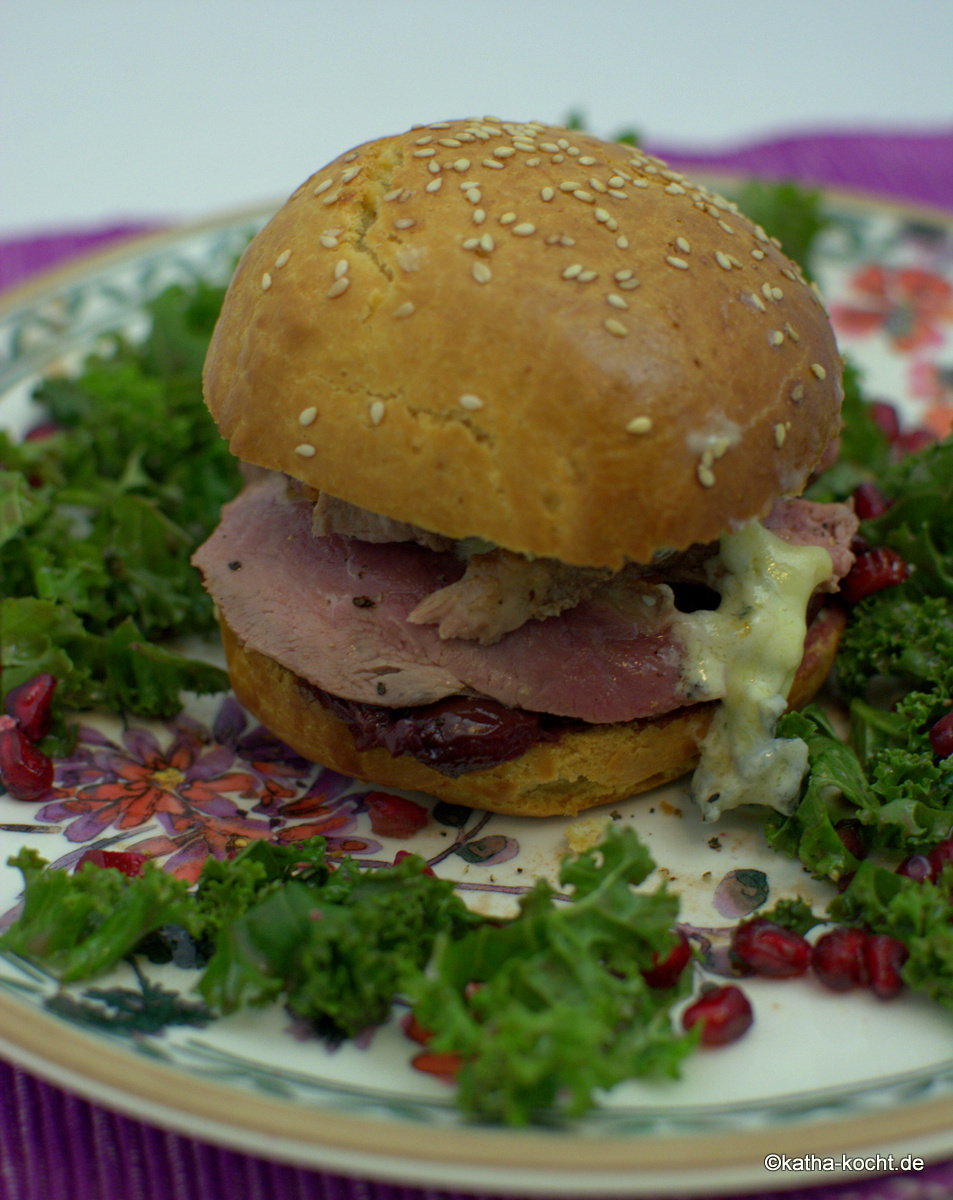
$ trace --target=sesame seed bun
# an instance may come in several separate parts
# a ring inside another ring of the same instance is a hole
[[[616,570],[628,560],[647,562],[656,551],[713,541],[734,524],[761,515],[779,495],[798,494],[839,426],[840,361],[828,320],[813,290],[771,240],[727,202],[633,148],[560,128],[482,119],[442,122],[371,142],[343,155],[307,180],[252,242],[233,276],[204,371],[207,404],[235,455],[362,507],[453,538],[478,536],[516,552]]]
[[[680,709],[653,720],[571,727],[555,742],[538,743],[517,759],[452,779],[406,755],[392,757],[385,749],[356,750],[349,728],[320,703],[311,687],[277,662],[241,644],[227,624],[219,619],[230,677],[238,700],[261,717],[271,731],[302,756],[337,771],[382,786],[421,791],[448,802],[504,814],[533,817],[572,815],[594,806],[617,802],[678,778],[696,766],[701,742],[707,732],[717,704],[708,703]],[[789,707],[801,707],[815,695],[831,668],[846,621],[844,610],[830,605],[822,609],[810,626],[804,655],[789,695]]]

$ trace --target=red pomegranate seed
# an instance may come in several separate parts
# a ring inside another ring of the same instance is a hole
[[[893,447],[903,455],[916,453],[936,443],[938,438],[931,430],[923,428],[915,428],[910,430],[902,432],[897,438],[893,439]]]
[[[461,1056],[455,1052],[437,1052],[425,1050],[412,1057],[411,1064],[414,1068],[451,1084],[455,1082],[462,1063]]]
[[[939,759],[945,759],[953,755],[953,710],[937,721],[931,728],[928,736],[933,750]]]
[[[886,588],[900,584],[909,576],[910,568],[903,558],[890,547],[877,547],[860,553],[855,560],[848,574],[841,582],[840,589],[842,597],[849,605],[853,605],[868,596]]]
[[[866,985],[869,979],[865,958],[866,933],[861,929],[850,927],[837,927],[820,937],[812,948],[811,963],[815,976],[825,986],[836,991],[845,991]]]
[[[878,517],[888,510],[889,504],[886,498],[875,483],[866,482],[859,485],[853,492],[854,508],[858,517],[863,520]]]
[[[862,827],[861,822],[853,818],[847,818],[837,821],[834,827],[840,840],[847,851],[858,860],[862,860],[867,857],[868,850],[863,840]]]
[[[25,735],[33,742],[39,742],[49,731],[52,720],[52,699],[58,682],[51,673],[41,673],[10,691],[5,698],[5,708],[7,713],[14,718]]]
[[[879,428],[891,443],[900,435],[900,425],[898,412],[895,406],[885,401],[874,401],[869,404],[869,414]]]
[[[932,879],[933,875],[932,867],[929,858],[922,854],[914,854],[907,857],[896,869],[896,873],[919,882]]]
[[[9,728],[0,732],[0,774],[10,795],[16,800],[33,801],[43,798],[52,788],[54,776],[54,765],[51,759],[36,747],[20,728]]]
[[[374,833],[380,836],[399,838],[410,838],[427,824],[429,813],[425,807],[414,801],[390,793],[374,792],[366,796],[371,826]]]
[[[112,851],[93,849],[87,849],[76,864],[75,871],[79,871],[89,864],[102,868],[114,869],[129,877],[136,877],[141,875],[148,856],[130,851]]]
[[[685,934],[680,930],[676,930],[677,943],[663,960],[659,961],[657,954],[653,955],[653,966],[643,971],[642,975],[649,987],[656,988],[670,988],[675,986],[692,956],[691,944]]]
[[[687,1031],[700,1024],[701,1028],[700,1042],[706,1046],[720,1046],[736,1041],[750,1028],[754,1019],[752,1007],[744,993],[736,985],[709,985],[694,1002],[685,1009],[682,1016],[682,1025]]]
[[[731,946],[732,956],[758,974],[778,978],[793,978],[804,974],[809,966],[811,950],[807,940],[792,930],[761,917],[757,917],[737,926],[733,932]]]
[[[936,844],[929,850],[927,857],[930,867],[930,879],[935,881],[939,878],[945,867],[953,863],[953,840],[945,840]]]
[[[885,934],[867,934],[864,946],[864,962],[872,990],[880,999],[888,999],[897,995],[903,990],[904,984],[900,970],[909,956],[909,949],[901,940]]]

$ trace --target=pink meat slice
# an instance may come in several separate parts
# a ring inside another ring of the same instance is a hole
[[[313,537],[310,505],[288,501],[283,481],[276,476],[250,486],[223,510],[221,524],[192,558],[226,621],[242,641],[319,687],[344,698],[395,707],[423,704],[460,693],[487,696],[508,705],[602,724],[655,716],[682,706],[689,698],[679,677],[683,651],[669,624],[641,624],[604,601],[589,598],[556,618],[529,621],[489,647],[461,639],[441,639],[434,625],[412,625],[406,618],[425,596],[461,577],[464,566],[450,553],[438,553],[410,543],[371,544],[337,536]]]

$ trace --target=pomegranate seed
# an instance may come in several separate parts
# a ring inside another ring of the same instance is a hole
[[[844,847],[855,859],[862,860],[867,857],[868,851],[863,840],[861,822],[854,818],[846,818],[836,822],[834,827],[837,834]]]
[[[734,985],[708,985],[694,1002],[685,1009],[682,1016],[682,1025],[687,1031],[700,1024],[701,1028],[700,1044],[707,1046],[726,1045],[739,1039],[751,1026],[754,1018],[750,1002],[740,988]]]
[[[841,595],[849,605],[853,605],[868,596],[886,588],[900,584],[909,576],[910,568],[903,558],[894,550],[888,547],[877,547],[860,553],[855,560],[848,574],[841,582]]]
[[[404,1034],[412,1040],[421,1045],[427,1045],[433,1038],[432,1032],[421,1025],[416,1015],[412,1010],[405,1014],[400,1023]]]
[[[49,673],[41,673],[10,691],[6,696],[5,705],[6,712],[16,720],[23,733],[33,742],[39,742],[49,731],[52,720],[52,699],[57,683],[56,677]]]
[[[897,995],[903,990],[904,984],[901,974],[901,969],[909,955],[909,949],[901,940],[885,934],[870,934],[865,938],[864,951],[864,962],[872,990],[880,999],[888,999]]]
[[[410,838],[427,824],[429,814],[427,809],[418,803],[402,797],[382,792],[373,792],[366,796],[372,830],[376,835],[397,838]]]
[[[43,422],[31,428],[24,436],[24,441],[41,441],[53,436],[61,432],[61,427],[52,422]]]
[[[854,507],[857,515],[861,520],[876,518],[888,510],[889,504],[885,496],[875,484],[868,482],[859,485],[853,492]]]
[[[54,766],[52,760],[35,746],[20,728],[9,728],[0,732],[0,774],[10,795],[16,800],[35,801],[46,795],[52,787],[54,776]]]
[[[931,430],[923,428],[916,428],[903,432],[893,440],[893,447],[903,455],[912,454],[923,450],[937,442],[937,437]]]
[[[818,980],[825,986],[836,991],[844,991],[867,985],[869,977],[865,961],[866,935],[862,929],[850,927],[838,927],[821,936],[812,948],[811,965]]]
[[[885,401],[874,401],[869,404],[868,410],[870,416],[889,441],[893,442],[900,434],[900,425],[898,413],[895,406]]]
[[[944,840],[933,846],[929,851],[927,856],[930,867],[930,879],[935,881],[939,878],[945,867],[953,863],[953,840]]]
[[[455,1082],[462,1064],[461,1056],[457,1053],[452,1051],[444,1052],[436,1052],[425,1050],[412,1057],[411,1065],[416,1069],[451,1084]]]
[[[733,932],[731,946],[732,956],[758,974],[778,978],[792,978],[805,974],[810,961],[810,946],[806,939],[792,930],[763,918],[757,917],[737,926]]]
[[[140,876],[148,856],[130,851],[109,851],[94,849],[87,849],[76,864],[75,871],[79,871],[88,865],[117,870],[128,877],[135,877]]]
[[[932,868],[929,858],[922,854],[914,854],[909,856],[897,867],[896,873],[919,882],[932,879],[933,875]]]
[[[945,759],[953,755],[953,710],[937,721],[931,728],[928,736],[933,750],[939,759]]]
[[[660,962],[657,954],[653,954],[653,964],[651,968],[642,971],[642,975],[649,987],[656,988],[669,988],[674,987],[691,958],[692,952],[689,940],[681,930],[676,930],[677,943],[664,959]]]

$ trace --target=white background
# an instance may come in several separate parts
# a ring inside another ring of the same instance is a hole
[[[87,226],[125,219],[192,219],[285,196],[319,165],[361,140],[449,116],[483,115],[558,121],[581,109],[591,130],[607,136],[634,125],[655,148],[726,149],[746,139],[814,129],[953,129],[953,0],[466,0],[5,0],[0,25],[0,236]]]

